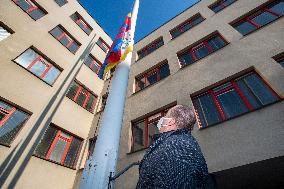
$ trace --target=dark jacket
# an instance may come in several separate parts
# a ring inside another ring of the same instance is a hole
[[[160,134],[154,142],[149,148],[143,158],[139,166],[139,180],[137,184],[136,189],[148,189],[152,188],[171,189],[194,189],[205,188],[204,185],[208,176],[208,172],[207,165],[199,146],[197,142],[191,134],[189,130],[185,129],[179,129],[181,130],[172,131]]]

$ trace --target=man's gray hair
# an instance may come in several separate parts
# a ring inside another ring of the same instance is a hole
[[[176,122],[176,126],[180,129],[183,128],[187,128],[191,130],[192,130],[194,125],[196,121],[196,119],[195,114],[193,109],[187,106],[183,105],[177,105],[171,108],[170,108],[165,117],[170,118],[174,118]]]

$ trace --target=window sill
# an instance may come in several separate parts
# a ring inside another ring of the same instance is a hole
[[[274,104],[282,102],[284,99],[284,98],[281,99],[274,102],[261,107],[254,110],[243,113],[239,115],[225,120],[211,125],[204,127],[199,128],[199,130],[203,130],[207,128],[213,127],[220,124],[224,123],[231,120],[245,115],[259,110],[266,108],[266,107],[274,105]]]
[[[4,146],[8,148],[12,147],[11,146],[11,145],[0,143],[0,146]]]
[[[34,154],[33,155],[34,157],[47,161],[58,165],[63,167],[68,168],[72,170],[76,170],[76,168],[63,165],[57,162],[43,158]]]

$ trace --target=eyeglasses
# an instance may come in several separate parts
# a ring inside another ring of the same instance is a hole
[[[159,121],[157,125],[157,127],[160,131],[161,127],[168,126],[169,126],[169,124],[172,120],[174,118],[170,118],[162,117]]]

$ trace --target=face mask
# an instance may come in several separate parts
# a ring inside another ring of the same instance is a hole
[[[157,125],[157,127],[160,131],[161,127],[168,126],[168,122],[169,124],[170,122],[172,119],[173,118],[168,118],[162,117],[159,121]]]

